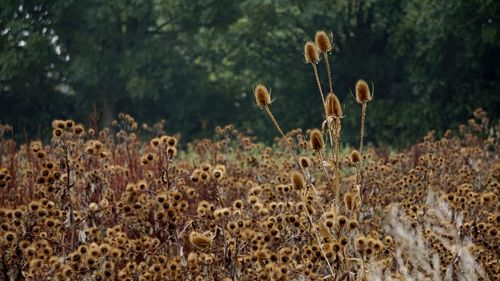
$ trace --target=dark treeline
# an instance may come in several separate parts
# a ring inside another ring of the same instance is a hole
[[[355,143],[359,129],[359,109],[350,93],[359,78],[372,81],[375,86],[375,100],[368,105],[367,126],[367,140],[376,144],[407,145],[431,129],[443,130],[465,121],[474,108],[481,106],[495,119],[500,115],[500,0],[451,1],[433,0],[379,0],[355,1],[335,0],[297,1],[217,0],[107,0],[40,0],[36,1],[0,0],[0,123],[13,124],[16,135],[24,135],[25,130],[32,137],[49,137],[49,124],[53,118],[70,118],[86,123],[94,104],[102,116],[102,126],[107,125],[120,112],[129,113],[141,122],[154,122],[165,118],[168,133],[181,132],[185,140],[210,135],[214,126],[234,123],[241,129],[249,129],[262,140],[270,140],[276,135],[264,114],[254,104],[251,87],[260,82],[272,89],[273,110],[285,129],[321,127],[321,104],[311,67],[304,62],[303,47],[306,40],[312,40],[316,30],[321,29],[333,33],[333,66],[334,88],[344,107],[343,140]]]

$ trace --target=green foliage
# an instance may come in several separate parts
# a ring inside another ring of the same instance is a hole
[[[313,39],[315,30],[323,29],[334,34],[333,67],[334,89],[344,105],[344,140],[356,144],[359,128],[359,109],[349,92],[360,77],[375,84],[375,100],[368,105],[367,140],[375,143],[408,144],[430,129],[442,130],[464,120],[475,107],[482,106],[498,119],[500,96],[496,94],[500,75],[500,4],[495,0],[454,1],[423,0],[344,1],[338,0],[294,1],[166,0],[142,1],[128,0],[92,1],[21,1],[1,0],[0,17],[0,121],[12,123],[20,134],[25,126],[32,134],[41,123],[43,128],[54,117],[70,117],[85,121],[94,103],[103,111],[103,123],[109,122],[119,112],[129,112],[139,120],[151,122],[165,117],[168,131],[180,131],[187,138],[211,135],[212,127],[225,123],[235,123],[241,128],[249,128],[263,140],[269,140],[275,135],[264,115],[253,105],[252,86],[262,82],[272,88],[273,110],[285,129],[319,127],[322,121],[320,100],[310,65],[304,63],[302,52],[304,41]],[[328,84],[323,74],[323,86]]]

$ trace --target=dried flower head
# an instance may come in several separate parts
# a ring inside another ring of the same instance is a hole
[[[256,103],[259,107],[269,106],[271,104],[271,100],[270,95],[267,89],[264,85],[260,84],[254,88],[254,92]]]
[[[309,158],[302,156],[304,157],[301,157],[299,161],[302,168],[306,169],[306,168],[310,167],[310,162]]]
[[[332,45],[330,39],[326,33],[327,32],[321,31],[317,31],[315,35],[315,41],[317,48],[323,52],[328,52],[332,47]]]
[[[352,150],[350,157],[352,162],[357,164],[358,163],[361,161],[361,156],[358,150],[354,149],[355,150]]]
[[[314,43],[311,41],[307,41],[304,48],[304,53],[305,59],[307,63],[312,63],[314,64],[318,62],[319,60],[319,55],[318,50]]]
[[[300,190],[301,189],[305,186],[305,182],[302,174],[296,171],[292,173],[291,177],[291,181],[293,185],[295,188]]]
[[[326,108],[326,113],[327,117],[334,117],[338,118],[342,117],[342,110],[340,102],[337,96],[333,93],[329,93],[326,98],[325,104]]]
[[[352,210],[354,205],[354,199],[352,193],[349,192],[344,195],[344,200],[345,208],[348,210]]]
[[[368,84],[363,80],[358,80],[355,87],[356,89],[356,101],[360,104],[362,104],[371,101],[372,97]]]
[[[316,129],[315,129],[311,131],[309,136],[312,149],[316,151],[322,150],[324,146],[323,137],[323,136],[320,130]]]
[[[212,244],[213,240],[214,239],[206,235],[195,232],[191,232],[189,235],[189,241],[193,246],[203,248],[210,247]]]

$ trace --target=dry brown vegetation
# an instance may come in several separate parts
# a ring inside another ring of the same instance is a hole
[[[98,131],[68,120],[55,120],[52,125],[53,136],[50,144],[34,141],[18,145],[6,137],[10,128],[4,124],[0,129],[0,280],[498,280],[500,276],[498,258],[500,216],[498,198],[500,179],[500,126],[492,123],[481,109],[475,111],[473,117],[455,133],[448,131],[441,138],[431,132],[409,149],[393,155],[374,149],[363,151],[363,139],[359,148],[344,156],[340,152],[342,107],[331,89],[324,99],[325,121],[321,130],[293,130],[276,139],[275,146],[269,147],[256,142],[230,125],[215,129],[215,138],[194,141],[183,150],[178,149],[178,136],[166,135],[162,124],[140,126],[131,116],[123,114],[108,128]],[[257,104],[264,108],[280,131],[280,127],[272,115],[267,89],[257,87]],[[356,96],[361,106],[363,123],[366,116],[366,103],[373,98],[365,82]],[[327,57],[329,46],[319,39],[320,52]],[[157,136],[144,142],[140,136],[145,133]],[[307,59],[314,67],[320,56]]]

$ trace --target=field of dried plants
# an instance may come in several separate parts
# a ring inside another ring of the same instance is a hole
[[[491,121],[483,110],[477,109],[465,124],[440,136],[430,131],[421,141],[398,153],[388,153],[373,147],[364,148],[364,123],[369,121],[369,105],[374,92],[363,79],[357,82],[353,95],[360,107],[360,146],[341,154],[342,105],[333,91],[332,72],[328,59],[331,43],[326,33],[318,32],[314,41],[305,44],[305,59],[311,64],[321,98],[317,111],[326,120],[315,129],[284,132],[271,111],[271,97],[265,85],[257,85],[254,90],[257,106],[270,117],[269,126],[276,128],[278,137],[272,146],[263,145],[230,125],[216,128],[213,139],[200,139],[185,145],[179,145],[180,135],[166,135],[164,124],[141,125],[129,115],[121,113],[109,128],[88,127],[70,120],[53,120],[51,142],[32,140],[17,145],[10,137],[11,126],[0,125],[0,280],[500,280],[499,237],[500,215],[498,197],[500,182],[500,124]],[[316,63],[326,63],[329,93],[324,94]]]

